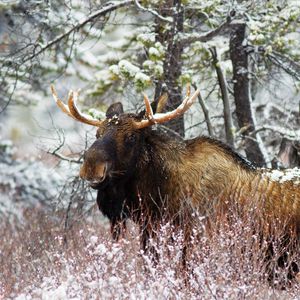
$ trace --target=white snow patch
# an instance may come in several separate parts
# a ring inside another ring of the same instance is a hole
[[[149,54],[155,56],[160,56],[160,52],[158,51],[159,50],[154,47],[150,47],[149,50]]]
[[[130,62],[126,60],[121,60],[118,65],[121,73],[124,73],[126,75],[130,75],[128,76],[133,77],[141,70],[136,66],[135,66]]]
[[[150,82],[151,80],[151,78],[147,75],[141,72],[137,72],[139,73],[136,73],[135,78],[134,77],[135,81],[136,81],[144,83]]]
[[[281,183],[288,181],[292,181],[298,184],[300,183],[300,169],[298,168],[292,168],[294,169],[278,170],[269,170],[263,174],[265,175],[271,179],[271,180],[280,182]]]

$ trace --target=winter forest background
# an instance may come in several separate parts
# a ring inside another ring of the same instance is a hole
[[[97,210],[94,193],[77,177],[84,150],[94,141],[95,129],[74,121],[63,114],[55,104],[51,96],[50,85],[54,84],[60,97],[66,101],[69,90],[81,89],[80,108],[95,117],[103,117],[107,107],[113,102],[121,101],[128,111],[136,112],[143,108],[143,92],[156,102],[161,94],[168,94],[167,110],[177,107],[185,95],[187,85],[201,90],[198,100],[184,116],[167,124],[163,129],[177,138],[207,135],[224,141],[259,166],[278,168],[292,168],[300,166],[300,62],[300,2],[296,0],[245,1],[197,0],[148,1],[52,0],[0,0],[0,218],[1,222],[0,267],[0,296],[24,299],[194,299],[299,299],[300,289],[295,287],[282,291],[271,289],[259,276],[261,266],[253,264],[253,257],[238,250],[242,239],[246,244],[250,236],[246,225],[227,230],[212,239],[203,241],[202,248],[196,252],[194,273],[187,289],[184,279],[178,275],[179,262],[176,245],[169,246],[163,238],[168,234],[168,228],[162,228],[161,254],[162,260],[155,268],[148,257],[138,250],[137,232],[133,225],[126,238],[117,243],[111,243],[107,221]]]

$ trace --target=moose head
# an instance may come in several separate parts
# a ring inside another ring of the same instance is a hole
[[[99,120],[80,112],[76,104],[79,93],[78,91],[70,91],[68,98],[67,105],[62,102],[57,95],[55,88],[51,85],[52,94],[57,104],[63,112],[77,121],[97,127],[96,140],[84,154],[84,161],[80,170],[80,177],[89,182],[91,188],[100,189],[106,186],[109,181],[130,177],[134,171],[138,162],[141,146],[144,142],[146,133],[152,125],[164,123],[173,119],[185,113],[195,101],[200,91],[196,90],[191,96],[189,86],[187,89],[187,94],[185,98],[179,106],[171,112],[161,113],[153,110],[148,97],[144,95],[145,110],[140,114],[124,113],[122,103],[117,103],[113,104],[107,109],[105,120]]]

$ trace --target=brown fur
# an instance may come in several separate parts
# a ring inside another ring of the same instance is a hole
[[[221,211],[226,212],[231,205],[238,205],[242,211],[254,210],[257,221],[262,227],[262,231],[270,234],[272,223],[283,224],[288,233],[294,232],[300,238],[300,185],[293,181],[289,181],[281,183],[273,180],[266,175],[267,171],[254,168],[251,164],[222,143],[206,137],[200,137],[185,141],[176,140],[152,128],[136,129],[133,121],[139,120],[140,116],[115,112],[110,108],[110,114],[98,129],[97,134],[97,140],[86,153],[84,162],[81,168],[80,174],[82,178],[92,181],[101,179],[104,175],[104,164],[108,162],[109,168],[104,181],[93,187],[99,190],[97,202],[101,211],[111,219],[113,236],[118,239],[127,218],[131,218],[140,225],[142,234],[142,245],[146,250],[149,237],[153,236],[156,229],[163,221],[171,221],[183,228],[188,241],[190,228],[186,220],[190,220],[193,212],[216,219],[216,212]]]

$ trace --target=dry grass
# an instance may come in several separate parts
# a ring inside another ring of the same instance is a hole
[[[73,225],[66,233],[63,229],[63,215],[59,213],[51,214],[39,211],[26,210],[23,224],[6,220],[2,221],[0,232],[1,237],[0,254],[0,298],[35,299],[176,299],[299,299],[300,289],[296,283],[287,286],[285,291],[271,287],[267,281],[265,255],[267,247],[267,242],[253,233],[253,219],[242,219],[235,217],[231,222],[223,221],[222,225],[208,230],[204,229],[202,220],[196,223],[189,247],[189,261],[187,269],[183,270],[181,260],[182,242],[183,238],[181,232],[174,233],[170,224],[163,225],[158,235],[158,241],[153,241],[153,246],[157,249],[160,259],[155,265],[150,257],[140,252],[138,233],[134,225],[130,225],[128,234],[118,243],[113,243],[110,238],[108,227],[97,210],[90,216]],[[278,269],[278,280],[285,280],[288,267]],[[275,258],[281,254],[275,248]],[[299,260],[299,252],[298,257],[294,256],[293,260]]]

